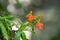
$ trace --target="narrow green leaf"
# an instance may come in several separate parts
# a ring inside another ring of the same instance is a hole
[[[28,22],[25,22],[24,25],[27,26],[31,23]]]
[[[24,32],[22,32],[22,40],[26,40],[26,36]]]
[[[12,16],[7,16],[1,17],[0,15],[0,20],[4,20],[5,18],[8,19],[12,19],[14,17]]]
[[[22,24],[20,28],[19,27],[19,31],[23,31],[26,27],[30,25],[30,24],[31,23],[27,22],[23,24]]]
[[[7,19],[4,20],[9,24],[10,24],[12,23],[13,22]]]
[[[10,15],[7,16],[3,16],[7,19],[12,19],[14,17]]]
[[[10,24],[8,24],[6,18],[4,23],[7,28],[7,29],[11,31],[12,29],[10,26]]]
[[[17,26],[18,25],[14,23],[14,22],[7,19],[4,20],[9,24],[12,24]]]
[[[19,31],[17,32],[16,33],[15,40],[20,40],[21,33]]]
[[[3,35],[6,40],[9,40],[9,37],[6,29],[3,23],[1,22],[0,21],[0,25],[2,32]]]

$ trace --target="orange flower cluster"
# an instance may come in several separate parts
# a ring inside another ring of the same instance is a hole
[[[26,15],[27,20],[30,22],[32,22],[32,21],[34,18],[33,14],[32,16],[32,11],[30,11],[30,13]],[[43,30],[43,25],[40,21],[38,22],[37,22],[35,26],[39,28],[41,30]]]
[[[30,22],[32,22],[32,21],[34,18],[33,14],[32,16],[32,11],[30,11],[30,13],[26,15],[27,20]]]
[[[43,24],[41,22],[37,22],[36,24],[36,28],[37,27],[41,30],[43,30]]]

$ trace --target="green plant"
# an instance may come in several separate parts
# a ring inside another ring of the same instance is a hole
[[[26,22],[22,22],[22,20],[19,17],[14,17],[10,15],[7,15],[7,16],[0,16],[0,29],[1,29],[3,35],[5,40],[6,39],[6,40],[10,40],[10,36],[11,34],[10,34],[12,30],[12,25],[18,26],[17,24],[15,24],[11,19],[16,18],[19,21],[19,26],[20,26],[20,28],[18,28],[18,31],[16,32],[15,37],[14,36],[12,40],[20,40],[20,37],[22,38],[22,40],[27,40],[26,37],[25,33],[23,31],[25,31],[26,30],[32,32],[35,35],[37,34],[34,32],[34,28],[36,24],[36,26],[38,26],[40,28],[40,30],[43,30],[43,25],[41,25],[41,23],[40,23],[40,16],[34,16],[32,15],[32,11],[29,12],[29,14],[26,15],[27,21]],[[31,26],[32,27],[32,30],[26,29],[26,27]],[[18,5],[22,7],[22,4],[21,3],[20,4],[18,0],[15,1],[18,3]],[[37,22],[39,22],[38,24]],[[37,23],[37,24],[36,23]]]

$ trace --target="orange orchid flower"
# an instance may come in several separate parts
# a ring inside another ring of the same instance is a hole
[[[27,20],[30,22],[32,22],[32,21],[34,18],[33,14],[32,16],[32,11],[30,11],[30,13],[26,15]]]
[[[43,24],[41,22],[37,22],[36,24],[36,28],[37,27],[41,30],[43,30]]]

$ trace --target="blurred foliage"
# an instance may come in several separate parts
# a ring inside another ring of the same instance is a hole
[[[0,30],[1,28],[0,32],[1,30],[3,37],[4,35],[4,39],[9,40],[10,35],[10,31],[12,31],[11,29],[11,25],[10,27],[11,22],[9,21],[12,21],[8,19],[13,18],[11,16],[7,16],[1,17],[0,15]]]
[[[10,15],[10,14],[7,10],[8,0],[0,0],[0,16]]]
[[[19,26],[13,22],[12,22],[12,20],[14,17],[10,15],[10,13],[7,11],[7,4],[8,4],[8,0],[0,0],[0,32],[1,32],[1,34],[0,35],[2,36],[1,40],[10,40],[11,39],[11,40],[20,40],[20,36],[22,38],[22,40],[27,40],[26,37],[25,33],[23,32],[27,26],[31,25],[32,23],[29,22],[26,22],[24,23],[21,20],[20,18],[17,18],[20,23],[21,26],[16,33],[15,37],[11,38],[11,34],[10,34],[12,30],[12,26],[11,26],[11,23],[12,25]],[[16,0],[17,3],[19,6],[22,6],[23,5],[18,2],[18,0]],[[36,33],[33,31],[27,30],[33,33]],[[15,17],[16,18],[16,17]],[[2,34],[2,35],[1,34]]]
[[[9,11],[8,13],[7,8],[8,0],[0,0],[0,39],[3,40],[7,39],[8,40],[10,35],[11,28],[8,26],[10,26],[7,22],[7,20],[10,19],[9,17],[11,17],[6,15],[9,15]],[[8,19],[6,20],[4,19]],[[3,37],[4,37],[4,38],[3,39]]]

